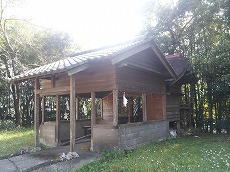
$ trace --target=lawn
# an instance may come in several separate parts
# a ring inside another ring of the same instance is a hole
[[[20,128],[16,128],[18,129],[8,130],[9,131],[4,130],[0,131],[0,157],[14,153],[15,153],[21,149],[24,148],[29,148],[34,146],[34,138],[33,131],[30,127],[30,129]]]
[[[192,172],[226,172],[230,171],[230,137],[225,135],[219,135],[203,134],[200,137],[188,136],[174,139],[166,140],[159,142],[153,143],[149,145],[141,147],[130,153],[118,152],[120,151],[116,150],[111,153],[105,152],[104,157],[100,160],[87,165],[78,170],[81,172],[96,171],[127,172],[139,171],[150,172],[185,172],[183,171]]]

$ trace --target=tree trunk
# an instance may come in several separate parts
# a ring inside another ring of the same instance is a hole
[[[21,125],[20,111],[19,104],[19,89],[18,85],[13,84],[11,85],[12,91],[13,101],[14,105],[15,115],[15,120],[17,121],[15,121],[17,125]]]
[[[208,93],[207,97],[208,105],[209,121],[210,127],[210,133],[213,133],[214,126],[213,125],[213,115],[212,111],[213,107],[212,94],[212,85],[211,80],[207,80],[207,85]]]

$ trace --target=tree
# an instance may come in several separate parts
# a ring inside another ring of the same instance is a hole
[[[0,94],[3,96],[0,100],[0,109],[4,113],[1,113],[1,119],[6,119],[6,113],[9,117],[14,115],[16,124],[21,124],[25,116],[24,112],[27,113],[27,116],[31,116],[28,109],[28,104],[32,101],[33,92],[33,88],[30,82],[25,83],[21,84],[13,84],[15,83],[8,84],[8,80],[14,76],[19,74],[23,71],[54,61],[58,60],[66,56],[70,53],[71,43],[71,39],[67,34],[59,32],[55,32],[51,30],[46,30],[38,28],[26,21],[13,18],[4,18],[6,8],[14,2],[12,1],[8,1],[0,0],[0,68],[0,73],[2,81],[0,87],[1,87]],[[11,114],[3,109],[11,109],[11,104],[9,100],[10,98],[13,102],[13,107],[12,114]]]
[[[152,17],[146,18],[146,30],[150,36],[154,36],[162,51],[166,54],[172,54],[178,52],[182,53],[186,57],[188,57],[193,66],[194,71],[198,80],[196,86],[192,86],[195,94],[193,97],[194,101],[194,110],[196,118],[196,126],[200,128],[204,128],[205,122],[206,119],[212,133],[213,129],[213,123],[217,123],[217,119],[222,120],[227,117],[222,116],[223,111],[220,109],[226,109],[221,106],[228,107],[229,105],[229,89],[230,85],[229,80],[229,68],[230,64],[229,57],[230,56],[229,49],[229,35],[230,31],[229,18],[229,0],[179,0],[175,6],[170,6],[166,7],[158,6],[154,3],[155,6],[149,6],[146,12],[148,16],[155,16],[154,23]],[[221,99],[219,95],[225,95],[221,97]],[[225,116],[230,114],[225,114]]]

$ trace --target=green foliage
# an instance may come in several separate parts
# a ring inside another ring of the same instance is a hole
[[[1,120],[0,123],[0,131],[3,130],[11,130],[16,128],[18,126],[15,124],[16,123],[10,120]]]
[[[183,172],[188,171],[217,172],[228,171],[230,170],[230,148],[229,146],[230,142],[229,138],[225,135],[202,135],[199,137],[188,136],[186,137],[173,139],[155,143],[150,144],[137,149],[133,152],[127,155],[123,154],[120,158],[113,158],[114,156],[111,157],[112,159],[105,161],[103,160],[97,161],[83,167],[77,171],[81,172],[100,171],[123,171],[127,172],[140,171],[154,171],[158,172],[173,171]]]
[[[18,3],[18,1],[8,1],[0,0],[1,5],[0,8],[0,120],[4,119],[8,119],[13,120],[19,125],[30,126],[33,120],[33,105],[32,107],[33,99],[33,85],[30,81],[20,84],[8,83],[9,79],[16,75],[20,74],[23,71],[27,70],[55,61],[59,60],[65,57],[70,53],[72,46],[72,40],[66,33],[56,32],[52,30],[48,30],[39,28],[26,21],[18,19],[14,17],[4,18],[6,16],[10,16],[4,12],[7,12],[7,8],[15,3]]]
[[[225,108],[230,106],[229,102],[230,98],[230,74],[229,70],[230,62],[230,49],[229,47],[230,41],[229,31],[230,33],[229,16],[229,0],[179,0],[176,5],[160,6],[154,1],[146,10],[146,30],[150,36],[154,37],[161,50],[166,54],[173,54],[179,52],[190,60],[198,82],[194,87],[193,100],[196,122],[196,126],[200,128],[204,128],[204,120],[209,121],[210,126],[219,120],[224,119],[230,116],[230,113],[225,111]]]

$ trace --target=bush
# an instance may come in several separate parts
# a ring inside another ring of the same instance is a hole
[[[0,121],[0,130],[11,130],[17,127],[17,126],[13,121],[9,120],[4,120]]]

